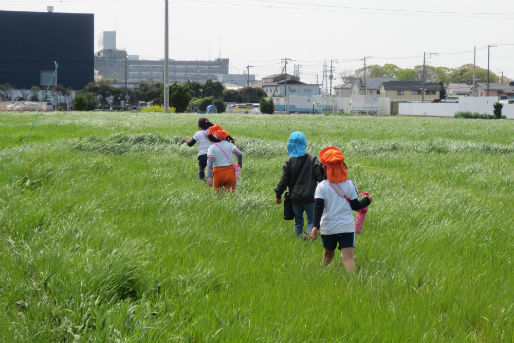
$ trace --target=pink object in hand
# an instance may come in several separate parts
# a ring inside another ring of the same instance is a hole
[[[364,224],[365,218],[368,210],[368,206],[357,211],[357,214],[355,224],[355,230],[356,234],[361,234]]]
[[[355,230],[356,234],[361,234],[364,224],[365,218],[368,210],[368,206],[364,208],[359,210],[358,209],[355,224]],[[359,193],[364,195],[369,197],[369,193],[359,190]]]

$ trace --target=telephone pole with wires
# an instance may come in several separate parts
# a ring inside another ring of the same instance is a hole
[[[329,80],[330,84],[329,87],[329,94],[332,95],[332,85],[334,77],[333,73],[334,71],[333,62],[335,61],[331,59],[330,62],[330,67]]]
[[[165,26],[164,59],[164,76],[163,81],[164,85],[164,112],[169,114],[169,75],[168,71],[169,63],[169,39],[168,35],[169,31],[168,10],[168,0],[165,0]]]
[[[429,58],[432,56],[436,56],[440,54],[438,53],[433,53],[435,52],[429,53],[424,52],[423,55],[423,66],[422,85],[422,90],[421,88],[422,96],[422,102],[424,101],[425,93],[426,72],[426,56],[428,53]]]
[[[247,87],[249,87],[250,79],[250,68],[254,67],[256,66],[248,65],[246,66],[247,70]]]

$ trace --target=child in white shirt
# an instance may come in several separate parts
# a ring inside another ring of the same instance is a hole
[[[205,169],[207,165],[207,151],[211,144],[207,137],[208,133],[208,129],[214,125],[206,118],[203,117],[198,119],[198,126],[200,130],[194,134],[192,140],[190,137],[186,137],[185,140],[186,144],[191,147],[197,142],[199,143],[198,148],[198,157],[199,171],[198,173],[200,180],[204,180],[205,176]]]
[[[315,200],[314,209],[314,221],[311,236],[314,241],[317,237],[320,230],[324,250],[322,266],[326,266],[330,264],[335,254],[335,250],[338,244],[341,251],[342,262],[347,272],[352,273],[355,268],[354,256],[355,238],[355,224],[352,212],[368,206],[372,202],[372,197],[368,196],[359,201],[357,191],[353,182],[348,179],[347,170],[344,160],[344,156],[339,149],[332,147],[327,147],[320,152],[319,159],[325,168],[327,179],[318,184],[314,196]]]

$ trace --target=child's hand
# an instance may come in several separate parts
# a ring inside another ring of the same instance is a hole
[[[370,203],[371,204],[373,200],[373,199],[371,195],[368,195],[367,198],[369,199]]]
[[[275,204],[280,204],[281,202],[281,198],[276,198],[275,202],[277,203]]]
[[[188,135],[186,138],[185,136],[185,142],[188,143],[189,143],[191,139]]]
[[[318,227],[313,227],[311,232],[311,236],[312,240],[316,240],[316,239],[318,235]]]
[[[213,182],[212,178],[207,178],[207,181],[208,185],[212,187],[213,186]]]

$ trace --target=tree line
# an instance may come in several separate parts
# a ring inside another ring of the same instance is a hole
[[[382,65],[374,64],[363,68],[357,69],[353,75],[349,75],[342,73],[340,76],[344,82],[352,81],[363,77],[366,70],[366,77],[381,78],[395,78],[401,81],[414,81],[423,79],[423,65],[419,65],[412,68],[401,68],[394,64],[386,64]],[[425,80],[428,82],[435,82],[447,85],[450,83],[460,83],[473,84],[473,64],[466,64],[457,68],[439,67],[425,65]],[[475,80],[482,83],[487,82],[487,68],[475,67]],[[497,74],[489,71],[489,82],[494,83],[502,82],[508,84],[508,78],[504,77],[502,81]]]
[[[94,83],[89,83],[75,96],[74,109],[78,110],[107,109],[114,108],[119,109],[137,107],[142,103],[162,106],[163,102],[164,87],[162,82],[147,82],[135,85],[133,88],[115,87],[107,79]],[[198,110],[205,111],[207,106],[212,104],[216,106],[219,112],[225,111],[225,102],[237,102],[258,103],[266,94],[262,88],[245,87],[238,90],[227,90],[222,83],[217,81],[208,80],[204,83],[188,82],[183,84],[175,82],[169,86],[169,92],[170,106],[175,108],[177,112],[182,112]]]

